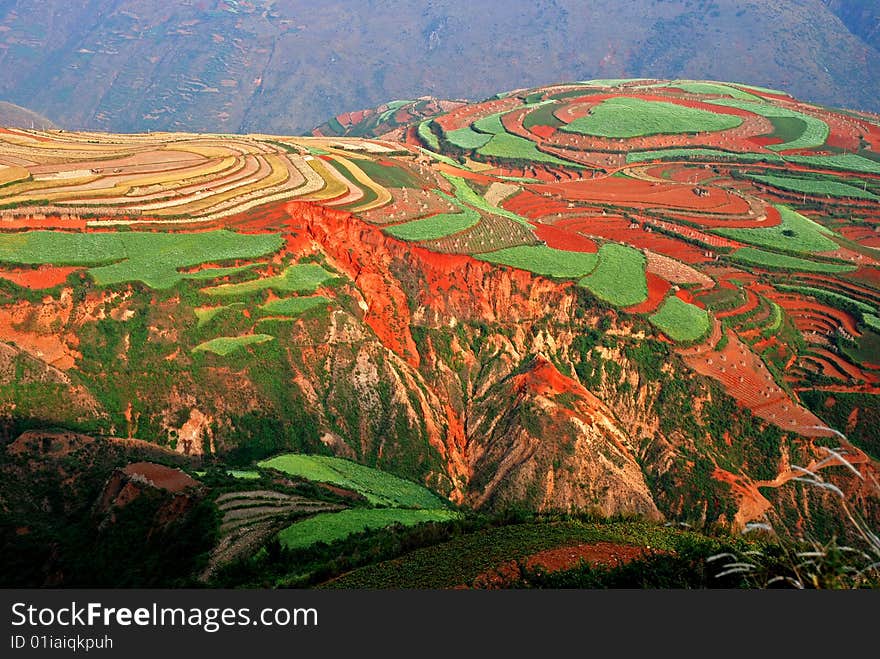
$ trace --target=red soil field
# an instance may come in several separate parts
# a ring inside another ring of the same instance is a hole
[[[642,249],[647,249],[687,263],[701,263],[707,260],[700,248],[668,236],[654,232],[649,232],[640,227],[631,228],[628,220],[613,216],[600,216],[562,219],[554,223],[556,227],[569,231],[621,242]]]
[[[143,477],[156,487],[173,492],[180,492],[200,484],[180,470],[149,462],[139,462],[127,465],[122,471],[129,476]]]
[[[806,436],[825,436],[831,434],[814,426],[825,426],[822,421],[799,404],[791,400],[786,392],[780,388],[760,358],[741,342],[734,332],[727,330],[728,343],[722,350],[708,349],[709,343],[695,349],[679,349],[680,353],[687,364],[697,372],[718,380],[729,394],[759,417],[782,428]]]
[[[534,570],[539,568],[548,573],[574,568],[583,562],[593,565],[611,567],[615,567],[649,555],[653,552],[650,547],[620,544],[602,541],[595,543],[549,549],[533,554],[525,559],[525,563],[528,568]],[[493,589],[506,587],[521,576],[517,561],[510,561],[477,576],[471,587],[479,589]]]
[[[650,313],[656,310],[671,288],[671,284],[655,274],[647,271],[646,275],[648,290],[648,298],[642,303],[625,308],[624,310],[630,313]]]
[[[6,270],[0,269],[0,278],[10,281],[18,285],[29,289],[36,290],[52,288],[65,282],[67,278],[71,273],[81,269],[77,267],[58,267],[47,265],[42,265],[35,269],[20,269]]]
[[[671,183],[665,184],[626,178],[605,177],[600,179],[591,179],[565,182],[547,185],[534,185],[533,190],[538,193],[549,192],[570,200],[610,203],[638,208],[653,208],[657,207],[731,214],[747,214],[750,209],[748,203],[741,197],[721,188],[704,188],[705,195],[696,195],[690,186]]]
[[[85,230],[87,226],[87,220],[74,215],[51,215],[47,216],[42,214],[26,215],[16,215],[0,212],[0,231],[12,229],[60,229]]]
[[[535,125],[529,129],[530,132],[539,138],[545,140],[549,139],[553,136],[556,131],[554,127],[549,126]]]
[[[598,247],[595,242],[574,232],[561,229],[554,225],[538,223],[534,223],[535,228],[534,232],[537,237],[545,242],[549,247],[566,251],[594,253],[598,251]]]

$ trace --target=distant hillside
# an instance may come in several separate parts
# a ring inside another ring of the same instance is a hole
[[[156,0],[92,0],[88,2],[3,0],[0,4],[0,85],[10,101],[31,107],[68,127],[116,131],[172,130],[303,133],[330,117],[396,100],[422,97],[483,99],[502,89],[595,78],[648,77],[732,80],[783,89],[806,100],[841,107],[880,111],[880,60],[874,24],[866,20],[876,3],[771,0],[746,4],[733,0],[625,0],[613,3],[597,0],[539,0],[515,2],[492,0],[473,5],[447,0],[418,3],[382,0],[333,0],[315,4],[282,0],[167,2]]]
[[[880,4],[875,0],[823,0],[824,4],[840,18],[850,31],[875,49],[880,50]]]
[[[55,124],[47,118],[32,111],[14,104],[3,101],[0,101],[0,126],[10,127],[31,128],[36,128],[42,130],[56,128]]]

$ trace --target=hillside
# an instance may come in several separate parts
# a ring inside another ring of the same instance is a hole
[[[492,0],[463,18],[458,1],[437,0],[427,4],[370,0],[305,3],[286,0],[167,2],[156,0],[95,0],[84,4],[53,0],[37,3],[11,0],[0,4],[0,85],[9,100],[49,116],[68,128],[132,132],[166,130],[231,132],[302,133],[330,117],[396,100],[422,97],[483,99],[503,89],[596,78],[641,77],[694,77],[741,81],[785,90],[807,100],[840,107],[879,111],[880,59],[873,22],[850,3],[778,0],[745,4],[731,0],[628,0],[610,5],[596,0],[544,0],[514,3]],[[874,4],[868,2],[858,5],[867,13]],[[843,23],[830,9],[840,10]]]
[[[844,501],[875,526],[880,522],[878,408],[880,325],[880,116],[827,109],[769,89],[716,81],[639,79],[586,81],[500,93],[485,102],[436,107],[422,115],[390,105],[336,121],[351,135],[390,128],[383,138],[172,133],[124,134],[4,129],[0,132],[0,412],[7,523],[4,545],[18,552],[45,536],[80,549],[102,528],[114,537],[114,510],[128,507],[144,535],[207,527],[178,578],[221,584],[273,583],[311,584],[353,565],[338,558],[352,541],[375,563],[421,545],[450,541],[477,512],[479,526],[523,515],[638,518],[648,525],[683,523],[703,533],[723,533],[769,522],[820,539],[849,533]],[[631,535],[576,529],[562,535],[570,542],[620,542]],[[95,513],[69,539],[62,525],[85,509]],[[28,525],[42,501],[27,494],[29,477],[52,509]],[[512,560],[550,549],[536,534]],[[147,564],[170,560],[159,539]],[[98,461],[94,448],[117,447]],[[316,571],[297,575],[296,560]]]
[[[0,126],[24,128],[34,128],[42,130],[57,128],[50,120],[40,115],[25,108],[4,101],[0,101]]]

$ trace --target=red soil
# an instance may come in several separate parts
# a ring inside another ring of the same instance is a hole
[[[776,425],[785,430],[798,433],[805,436],[824,436],[831,433],[816,427],[825,425],[821,420],[793,400],[775,381],[761,359],[739,340],[735,333],[727,331],[728,343],[722,350],[709,349],[710,342],[701,347],[678,350],[685,362],[698,373],[717,379],[729,394],[759,417]]]
[[[190,487],[196,486],[200,483],[180,470],[149,462],[139,462],[127,465],[122,471],[128,476],[141,477],[146,479],[155,487],[173,492],[181,492]]]
[[[642,303],[625,308],[624,310],[630,313],[650,313],[656,310],[671,288],[671,284],[665,280],[651,272],[646,272],[646,276],[648,288],[648,298]]]
[[[528,130],[539,138],[546,140],[552,137],[556,130],[553,126],[548,126],[536,125]]]
[[[28,269],[0,270],[0,278],[10,281],[20,286],[34,290],[52,288],[65,282],[71,273],[81,269],[77,267],[59,267],[48,265],[42,265],[34,269]]]
[[[573,232],[564,230],[553,225],[547,224],[536,223],[534,233],[541,240],[545,241],[549,247],[566,251],[594,253],[598,251],[596,243],[590,239]]]
[[[722,188],[704,188],[704,195],[695,194],[691,186],[673,183],[668,184],[625,178],[606,177],[598,179],[588,179],[533,186],[535,192],[549,192],[570,200],[610,203],[637,208],[664,208],[709,211],[716,213],[735,214],[747,214],[750,210],[750,206],[742,197]]]
[[[650,555],[652,551],[650,547],[603,542],[562,547],[541,551],[526,557],[524,561],[526,567],[533,570],[540,569],[546,573],[550,573],[575,568],[582,563],[598,566],[615,567]],[[505,587],[520,577],[519,562],[510,561],[492,570],[483,573],[474,580],[472,587],[480,589],[492,589]]]

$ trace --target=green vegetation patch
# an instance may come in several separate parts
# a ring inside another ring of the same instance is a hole
[[[379,529],[398,524],[405,526],[411,526],[426,522],[438,522],[449,521],[458,517],[458,513],[447,509],[419,510],[391,508],[379,509],[349,509],[334,513],[322,513],[295,523],[281,531],[278,536],[281,544],[290,549],[306,548],[321,542],[329,544],[335,541],[344,539],[353,534],[373,529]]]
[[[194,352],[211,352],[221,356],[226,356],[237,351],[246,346],[264,343],[273,340],[273,336],[265,334],[252,334],[236,337],[219,337],[200,344],[191,350]]]
[[[852,271],[856,269],[855,265],[821,262],[769,252],[746,246],[732,253],[731,258],[738,262],[770,269],[786,270],[800,272],[839,273]]]
[[[718,83],[693,81],[674,81],[674,83],[655,85],[657,87],[666,87],[680,89],[686,92],[696,94],[727,96],[744,100],[761,101],[761,98],[738,88]]]
[[[720,99],[707,102],[714,104],[745,110],[772,120],[777,118],[782,119],[798,119],[804,123],[803,131],[797,138],[789,139],[781,144],[770,145],[766,148],[775,151],[780,151],[794,149],[806,149],[818,147],[824,145],[830,133],[828,125],[823,121],[809,115],[766,103],[758,103],[746,101],[739,99]],[[779,135],[784,139],[791,136]]]
[[[453,145],[463,149],[470,150],[476,149],[485,145],[492,138],[491,134],[475,132],[470,126],[463,128],[447,132],[444,137]]]
[[[534,226],[525,218],[504,208],[493,206],[483,197],[470,188],[466,181],[462,178],[453,176],[446,174],[442,175],[453,185],[457,199],[461,202],[469,205],[476,209],[488,214],[495,215],[509,219],[518,223],[526,227],[531,230]]]
[[[295,454],[285,454],[261,462],[257,465],[262,468],[272,468],[285,473],[314,481],[329,483],[357,491],[375,505],[433,509],[445,508],[446,502],[422,486],[394,475],[347,460],[328,456]]]
[[[650,316],[649,321],[656,327],[674,340],[682,342],[688,342],[695,341],[705,336],[710,328],[709,316],[707,311],[684,301],[675,296],[670,296],[663,303],[659,310]]]
[[[204,292],[210,295],[221,296],[234,296],[253,293],[269,289],[286,292],[311,293],[318,287],[337,278],[335,275],[329,272],[319,265],[308,263],[288,266],[280,275],[233,284],[226,284],[207,289]]]
[[[867,200],[876,200],[880,201],[880,197],[864,189],[840,181],[829,179],[801,178],[786,176],[746,174],[746,178],[783,190],[817,196],[829,196],[839,198],[847,198]]]
[[[379,185],[388,188],[408,188],[419,187],[419,183],[411,173],[403,168],[392,165],[386,165],[372,160],[360,159],[351,160],[372,180]]]
[[[436,192],[462,211],[458,213],[443,213],[428,217],[411,221],[385,228],[386,233],[402,240],[411,241],[417,241],[430,240],[445,237],[473,227],[480,221],[480,214],[473,209],[465,206],[455,198],[441,191]]]
[[[434,151],[440,151],[441,148],[437,137],[431,129],[432,119],[419,124],[417,131],[418,137]]]
[[[242,303],[232,303],[234,304],[212,307],[207,307],[195,308],[194,312],[198,320],[198,327],[202,327],[207,324],[220,314],[227,311],[242,309],[246,306]]]
[[[648,161],[663,160],[687,160],[754,163],[763,162],[774,164],[794,163],[820,169],[825,169],[875,174],[880,174],[880,163],[853,153],[829,156],[806,156],[796,155],[783,157],[773,153],[739,153],[715,149],[695,148],[673,148],[647,151],[629,152],[626,159],[629,164]]]
[[[491,139],[484,145],[478,149],[477,153],[490,157],[512,160],[541,162],[573,168],[582,168],[582,166],[541,151],[537,147],[532,141],[507,132],[501,121],[501,116],[506,113],[498,113],[481,119],[472,124],[473,128],[480,132],[492,135]]]
[[[786,251],[802,253],[819,253],[837,250],[840,246],[827,236],[835,234],[828,229],[785,206],[775,205],[782,218],[780,225],[763,228],[748,228],[714,229],[715,233],[753,245]]]
[[[736,116],[719,114],[669,103],[624,97],[608,99],[593,109],[590,114],[579,118],[562,127],[562,131],[609,138],[628,138],[661,134],[674,134],[708,132],[727,130],[741,125],[742,119]]]
[[[329,298],[322,296],[314,296],[312,297],[295,297],[276,299],[259,306],[262,311],[273,314],[292,316],[297,315],[318,307],[325,306],[332,302]]]
[[[273,253],[282,247],[283,241],[279,234],[240,234],[225,230],[198,233],[162,233],[127,231],[119,232],[73,233],[50,231],[34,231],[0,235],[0,262],[23,264],[40,264],[92,266],[88,272],[100,286],[105,286],[125,282],[140,281],[154,289],[167,289],[186,279],[218,278],[246,268],[216,268],[189,274],[180,273],[179,268],[192,267],[207,263],[241,259],[251,259]]]
[[[521,560],[543,550],[605,541],[643,547],[648,545],[661,551],[677,551],[696,541],[705,540],[708,554],[714,553],[721,546],[717,540],[706,540],[697,535],[642,522],[599,524],[575,521],[567,521],[556,523],[526,523],[486,529],[458,537],[444,543],[418,549],[398,558],[354,570],[325,585],[330,588],[447,588],[471,584],[476,578],[513,560]]]
[[[594,271],[580,281],[580,285],[585,287],[599,298],[614,305],[623,307],[638,304],[646,300],[648,295],[647,281],[645,273],[646,261],[644,256],[640,251],[630,247],[612,243],[606,243],[599,248],[598,265]]]
[[[476,255],[476,258],[493,263],[505,265],[529,271],[536,274],[566,279],[583,277],[593,271],[598,261],[598,255],[594,253],[572,252],[556,249],[546,246],[518,246]]]

